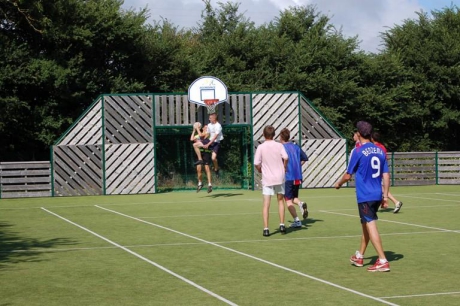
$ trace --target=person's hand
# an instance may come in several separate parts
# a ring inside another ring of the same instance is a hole
[[[388,208],[388,198],[383,198],[381,203],[381,207],[385,209]]]
[[[337,182],[334,186],[336,190],[337,189],[340,189],[342,185]]]

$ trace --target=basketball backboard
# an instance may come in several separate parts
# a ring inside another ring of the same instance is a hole
[[[194,81],[189,87],[188,92],[188,98],[189,102],[197,104],[202,106],[206,106],[205,100],[217,100],[216,105],[227,101],[228,97],[228,91],[226,85],[219,79],[215,77],[211,76],[202,76]]]

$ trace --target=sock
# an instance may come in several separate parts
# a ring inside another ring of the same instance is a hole
[[[264,230],[269,230],[269,228],[264,228]]]
[[[295,217],[294,221],[296,222],[300,221],[298,217]]]
[[[210,183],[208,183],[208,186],[212,186],[212,184]]]
[[[356,251],[355,256],[358,258],[363,258],[363,255],[358,251]]]
[[[198,185],[202,185],[202,182],[200,181],[199,180]]]
[[[280,223],[280,226],[284,226],[284,223]]]
[[[379,258],[380,263],[383,264],[387,262],[387,259],[385,258],[383,259]]]

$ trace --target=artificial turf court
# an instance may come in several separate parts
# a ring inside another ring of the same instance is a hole
[[[380,213],[378,225],[391,268],[391,272],[367,272],[365,268],[376,260],[376,254],[371,245],[365,255],[365,266],[360,268],[350,265],[349,258],[359,246],[361,232],[353,188],[301,190],[301,197],[308,203],[310,215],[300,230],[289,230],[286,235],[277,234],[278,221],[277,204],[272,200],[270,220],[271,237],[262,237],[262,199],[260,191],[232,191],[215,189],[212,193],[189,191],[147,195],[20,199],[0,199],[0,305],[280,305],[460,305],[460,186],[426,186],[422,187],[393,187],[392,192],[405,204],[399,214],[394,214],[389,210]],[[286,221],[293,221],[287,214]]]

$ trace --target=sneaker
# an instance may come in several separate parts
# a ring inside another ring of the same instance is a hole
[[[203,185],[201,184],[200,183],[197,187],[197,193],[202,189]]]
[[[286,234],[286,230],[285,225],[280,225],[279,230],[281,234]]]
[[[208,185],[207,193],[211,193],[212,191],[212,186],[210,185]]]
[[[198,160],[193,164],[196,165],[204,164],[203,160]]]
[[[298,228],[302,227],[302,224],[300,220],[296,221],[295,220],[292,224],[291,222],[290,228]]]
[[[219,178],[219,169],[214,171],[217,178]]]
[[[355,254],[351,256],[350,261],[352,264],[358,267],[362,267],[363,265],[363,258],[358,258],[356,254]]]
[[[307,204],[305,202],[301,202],[302,204],[302,208],[303,210],[302,215],[304,219],[307,219],[309,214],[307,208]]]
[[[400,210],[403,204],[402,202],[398,202],[396,205],[394,210],[393,213],[398,213]]]
[[[390,271],[390,269],[389,262],[381,263],[379,258],[376,263],[372,266],[368,268],[367,267],[367,271],[372,272],[377,272],[375,271],[381,272],[385,272]]]
[[[264,229],[263,232],[263,236],[267,237],[270,236],[269,231],[268,229]]]

